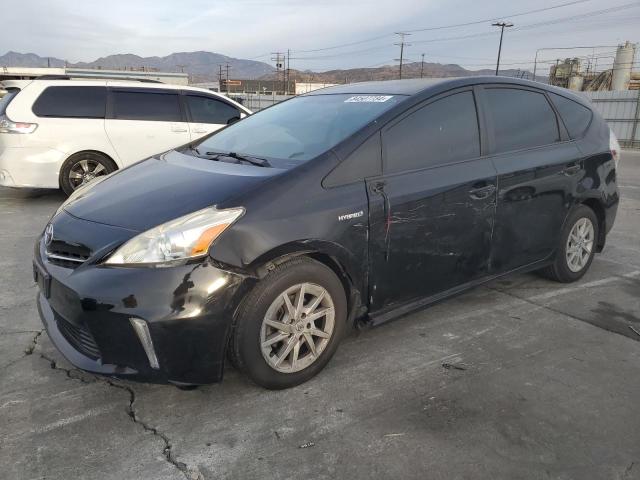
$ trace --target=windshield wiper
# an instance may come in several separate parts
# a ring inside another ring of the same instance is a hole
[[[235,152],[224,153],[220,152],[206,152],[205,155],[209,158],[214,159],[218,159],[221,157],[226,157],[235,159],[239,161],[245,161],[251,164],[256,166],[267,167],[271,167],[271,164],[265,159],[258,157],[251,156],[241,155]]]

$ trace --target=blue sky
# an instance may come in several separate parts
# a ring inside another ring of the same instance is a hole
[[[640,41],[640,2],[629,8],[630,0],[590,0],[539,13],[513,17],[509,15],[570,2],[572,0],[501,0],[489,2],[465,0],[394,0],[390,1],[340,0],[295,1],[291,0],[239,0],[205,1],[119,0],[101,1],[27,0],[2,11],[3,26],[0,30],[0,44],[5,49],[61,58],[71,61],[89,61],[113,53],[133,53],[143,56],[164,55],[178,51],[207,50],[236,57],[270,61],[270,52],[292,50],[292,67],[320,71],[336,68],[365,67],[393,63],[399,52],[393,32],[431,28],[494,18],[510,19],[516,25],[505,34],[502,63],[514,68],[530,68],[536,49],[548,47],[594,45],[615,45],[625,40]],[[408,60],[419,61],[423,52],[427,62],[457,63],[472,69],[490,68],[495,61],[498,39],[497,30],[488,21],[477,25],[412,32],[405,52]],[[592,54],[590,50],[540,52],[543,61],[561,57]],[[599,65],[604,66],[615,48],[603,47],[594,51],[599,54]],[[619,10],[573,19],[567,18],[621,6]],[[369,40],[354,45],[313,52],[308,51]],[[549,21],[559,22],[554,24],[530,26]]]

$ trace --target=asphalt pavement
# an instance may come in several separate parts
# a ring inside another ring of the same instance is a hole
[[[360,479],[383,478],[422,479],[640,479],[640,151],[623,153],[618,179],[622,195],[617,221],[604,252],[597,256],[588,274],[577,284],[561,285],[530,274],[503,279],[380,327],[351,333],[325,370],[311,381],[293,389],[277,392],[260,389],[228,366],[223,383],[185,391],[172,386],[142,384],[93,376],[74,369],[53,347],[41,325],[35,305],[36,290],[31,273],[32,248],[38,234],[64,197],[56,192],[0,189],[0,479],[289,479]]]

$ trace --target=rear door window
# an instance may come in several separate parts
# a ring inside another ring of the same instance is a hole
[[[105,118],[106,96],[107,92],[106,87],[94,86],[52,86],[45,89],[34,103],[32,110],[36,116],[41,117],[76,118]]]
[[[385,151],[385,172],[398,172],[446,164],[471,159],[480,156],[479,128],[473,93],[469,90],[442,98],[415,111],[391,127],[383,136],[383,143]]]
[[[221,124],[227,124],[231,119],[240,119],[240,112],[236,107],[215,98],[205,96],[193,95],[185,95],[186,101],[190,114],[190,121],[196,123]]]
[[[178,122],[182,121],[182,117],[180,107],[179,96],[177,92],[157,92],[141,89],[134,90],[112,90],[112,118],[127,120],[158,121]]]
[[[557,94],[551,93],[551,98],[558,111],[571,138],[575,139],[582,136],[590,123],[593,115],[590,109],[572,100]]]
[[[551,144],[560,140],[559,132],[556,115],[544,94],[532,91],[513,88],[486,88],[485,92],[488,104],[488,115],[492,123],[494,132],[494,151],[498,153],[529,148]]]

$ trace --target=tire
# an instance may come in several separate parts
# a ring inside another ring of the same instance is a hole
[[[64,163],[60,172],[59,182],[61,188],[67,196],[71,194],[77,188],[81,185],[87,183],[97,176],[102,176],[111,173],[117,169],[117,165],[110,158],[103,154],[96,152],[79,152],[69,157]]]
[[[330,268],[307,257],[297,257],[278,265],[263,278],[244,299],[236,315],[230,338],[229,353],[232,364],[259,385],[269,389],[284,389],[303,383],[321,371],[335,353],[345,329],[347,316],[347,301],[342,283]],[[298,300],[303,291],[303,308],[298,308]],[[290,305],[286,303],[285,296],[289,299]],[[319,317],[309,321],[312,316]]]
[[[584,205],[580,205],[571,211],[565,223],[553,264],[540,271],[543,276],[562,283],[570,283],[578,280],[587,272],[594,258],[599,231],[599,226],[597,217],[593,210]],[[579,243],[582,236],[576,229],[580,229],[582,225],[584,227],[583,231],[588,233]],[[575,252],[579,252],[580,259],[575,255],[568,253],[569,249]]]

